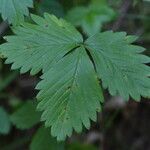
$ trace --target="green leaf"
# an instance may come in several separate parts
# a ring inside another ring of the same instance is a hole
[[[88,129],[90,126],[90,119],[96,122],[96,112],[101,110],[100,104],[103,100],[102,92],[98,82],[98,80],[94,70],[94,68],[84,48],[82,46],[69,54],[46,73],[42,77],[43,81],[38,84],[37,89],[41,90],[37,97],[38,101],[39,99],[38,109],[45,112],[42,115],[42,119],[47,127],[51,126],[52,134],[53,136],[57,136],[57,140],[64,140],[67,136],[71,136],[72,131],[73,127],[77,132],[81,132],[82,128],[82,124]]]
[[[40,113],[36,111],[36,105],[34,103],[30,102],[27,102],[22,106],[15,112],[11,115],[11,120],[16,127],[20,129],[28,129],[32,127],[38,123],[39,121],[40,123],[40,118],[41,114]]]
[[[102,3],[98,4],[93,2],[93,3],[91,4],[87,7],[79,6],[74,8],[69,11],[66,17],[66,19],[76,26],[81,26],[83,30],[88,36],[98,33],[101,29],[103,24],[110,21],[115,17],[115,13],[113,9],[106,4],[108,3]]]
[[[71,136],[73,129],[77,132],[81,132],[83,124],[88,129],[90,126],[90,120],[96,121],[96,112],[101,111],[101,102],[103,102],[103,96],[99,81],[101,78],[104,88],[108,88],[111,94],[114,95],[119,94],[127,100],[131,96],[134,100],[139,100],[141,96],[150,97],[150,81],[149,77],[150,73],[150,68],[144,64],[150,62],[150,58],[141,54],[144,50],[144,48],[131,44],[136,40],[136,36],[126,36],[126,33],[122,32],[114,33],[109,31],[97,34],[91,37],[84,42],[81,34],[71,25],[62,19],[57,19],[54,15],[45,14],[43,18],[33,15],[32,17],[36,24],[25,23],[21,26],[13,29],[16,35],[6,37],[7,42],[1,45],[0,46],[0,53],[7,58],[6,63],[13,63],[12,69],[16,69],[21,68],[21,73],[31,70],[31,74],[35,74],[42,70],[43,70],[43,74],[42,79],[36,88],[40,90],[39,94],[37,95],[38,103],[38,110],[43,111],[41,120],[45,122],[45,127],[51,127],[51,132],[53,136],[57,137],[58,140],[64,140],[67,136]],[[21,116],[21,125],[18,127],[26,128],[26,118]],[[30,117],[29,111],[24,111],[28,114],[24,116]],[[34,120],[31,117],[30,120]]]
[[[6,61],[6,63],[13,63],[12,68],[12,69],[16,69],[21,68],[21,73],[24,73],[30,70],[32,75],[38,73],[42,68],[44,72],[48,70],[51,66],[64,56],[67,52],[79,45],[83,40],[81,34],[71,25],[66,22],[62,19],[58,20],[55,16],[51,15],[45,13],[44,16],[45,18],[40,17],[33,15],[32,14],[32,18],[37,24],[37,25],[26,23],[25,22],[23,26],[17,27],[13,30],[16,35],[12,36],[5,37],[7,41],[8,42],[0,46],[0,51],[4,56],[9,58]]]
[[[63,143],[59,143],[55,140],[57,139],[52,138],[50,135],[50,130],[48,129],[43,128],[45,127],[41,127],[41,129],[40,127],[36,133],[33,138],[30,146],[30,150],[64,150],[64,146]]]
[[[0,14],[1,14],[3,19],[6,20],[8,20],[9,23],[13,23],[14,25],[21,24],[19,23],[23,22],[24,18],[24,15],[27,16],[29,15],[28,7],[33,7],[33,0],[0,0]]]
[[[1,107],[0,108],[0,134],[8,134],[10,130],[11,125],[10,121],[9,116],[5,110]]]
[[[139,46],[136,46],[132,44],[131,43],[136,39],[135,36],[126,36],[126,32],[119,32],[115,33],[110,31],[106,32],[100,33],[94,36],[89,38],[86,42],[86,46],[90,52],[94,60],[94,61],[99,78],[101,78],[103,85],[104,88],[108,88],[109,92],[113,95],[119,94],[121,96],[126,100],[128,100],[130,95],[133,99],[134,99],[138,101],[140,100],[140,96],[149,97],[150,97],[150,67],[146,66],[145,63],[149,63],[150,62],[150,58],[141,54],[139,54],[145,50],[145,49]]]

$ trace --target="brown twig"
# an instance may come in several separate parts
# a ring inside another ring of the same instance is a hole
[[[113,31],[115,31],[119,29],[128,11],[130,7],[133,2],[133,0],[124,0],[121,8],[119,12],[120,16],[116,22],[114,24],[112,28]]]

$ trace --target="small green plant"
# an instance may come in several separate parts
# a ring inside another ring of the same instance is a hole
[[[103,24],[111,21],[115,18],[116,14],[114,10],[110,7],[109,6],[106,1],[99,1],[95,0],[97,1],[93,1],[87,6],[78,6],[71,9],[68,13],[66,17],[66,19],[74,25],[78,27],[82,27],[83,30],[85,34],[87,34],[89,36],[93,35],[101,31]]]
[[[90,127],[90,120],[96,121],[97,115],[96,113],[101,111],[101,105],[104,101],[102,88],[107,89],[111,95],[120,95],[127,101],[130,97],[137,101],[140,101],[141,97],[150,97],[150,81],[149,77],[150,73],[150,67],[145,64],[150,63],[150,58],[142,54],[145,48],[132,44],[136,41],[137,37],[128,35],[124,32],[119,32],[107,31],[95,34],[84,40],[83,36],[74,26],[63,19],[59,19],[55,16],[44,12],[44,18],[33,14],[30,15],[34,23],[28,23],[23,21],[23,16],[29,14],[27,8],[28,7],[32,7],[32,0],[25,0],[21,3],[20,0],[9,0],[11,1],[0,0],[0,11],[4,20],[7,19],[9,23],[13,23],[12,30],[14,35],[5,36],[4,38],[6,42],[0,46],[0,53],[2,57],[7,58],[5,63],[9,64],[12,63],[12,69],[20,69],[20,73],[25,73],[29,71],[32,76],[38,73],[42,70],[41,80],[35,89],[39,90],[37,97],[37,110],[42,111],[41,121],[45,121],[45,127],[51,127],[51,135],[57,137],[57,140],[64,140],[72,135],[73,130],[81,133],[83,124],[88,130]],[[28,128],[35,124],[40,120],[39,115],[32,111],[33,106],[29,106],[27,105],[30,109],[26,111],[26,106],[20,111],[16,113],[19,115],[12,115],[11,119],[14,124],[18,124],[19,128]],[[31,113],[29,118],[23,118],[23,114],[27,113]],[[4,11],[4,7],[8,7],[12,8],[7,11],[9,12]],[[41,135],[45,129],[41,129],[37,134]],[[29,121],[29,124],[23,124],[24,119]],[[34,138],[38,141],[37,135]],[[35,145],[34,142],[31,146]]]

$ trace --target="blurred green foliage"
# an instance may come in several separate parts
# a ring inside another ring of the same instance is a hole
[[[11,124],[10,119],[8,114],[4,108],[0,107],[0,134],[8,134],[10,130],[11,126]]]
[[[50,130],[43,127],[39,128],[37,132],[35,134],[33,138],[30,146],[30,150],[64,150],[64,144],[62,143],[57,143],[56,139],[52,138],[50,135]]]
[[[109,7],[107,3],[103,0],[104,1],[94,1],[90,4],[87,6],[79,6],[74,8],[69,11],[66,17],[66,19],[76,26],[78,27],[81,26],[83,30],[88,36],[98,33],[101,29],[103,24],[108,22],[114,19],[116,15],[115,11],[110,7]]]
[[[11,118],[12,123],[19,129],[28,129],[32,127],[41,121],[40,120],[41,113],[36,111],[36,104],[30,101],[26,101],[28,102],[24,102],[26,103],[24,104],[13,113],[10,118]]]
[[[57,16],[62,17],[64,16],[64,11],[63,7],[60,3],[59,0],[44,0],[39,3],[39,1],[36,6],[37,6],[37,10],[39,14],[43,14],[45,12],[49,12],[47,13],[53,14]]]

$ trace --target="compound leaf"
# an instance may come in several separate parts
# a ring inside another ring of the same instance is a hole
[[[126,100],[128,100],[130,95],[133,99],[134,99],[138,101],[140,100],[140,96],[149,97],[150,97],[150,67],[144,64],[150,62],[150,58],[147,56],[141,54],[139,54],[145,50],[145,49],[139,46],[134,46],[136,45],[130,44],[137,38],[134,36],[126,36],[126,32],[119,32],[115,33],[110,31],[106,32],[105,32],[97,34],[92,37],[91,37],[85,42],[87,47],[91,54],[94,60],[99,78],[101,78],[103,85],[104,88],[108,88],[110,93],[113,95],[119,94],[121,96]]]
[[[13,23],[14,25],[21,24],[19,23],[23,22],[24,18],[24,15],[27,16],[29,15],[28,7],[33,7],[33,0],[0,0],[0,12],[2,16],[2,17],[4,20],[8,20],[9,23]]]
[[[98,80],[94,70],[94,68],[84,48],[85,47],[81,47],[69,54],[46,73],[42,77],[43,80],[38,84],[37,89],[41,90],[36,98],[39,100],[38,109],[44,111],[42,115],[42,119],[47,127],[51,126],[51,131],[53,136],[57,136],[57,140],[64,140],[67,136],[71,136],[72,131],[73,127],[77,132],[81,132],[82,128],[82,123],[86,128],[90,128],[90,119],[96,122],[96,112],[101,110],[100,104],[103,100],[102,92],[98,82]]]
[[[136,100],[140,100],[140,96],[150,97],[150,67],[146,66],[145,64],[150,62],[150,58],[141,54],[144,50],[144,48],[131,44],[136,40],[136,36],[126,36],[126,33],[122,32],[114,33],[110,31],[97,34],[91,37],[84,42],[81,34],[71,25],[62,19],[57,19],[54,15],[44,14],[44,18],[32,15],[32,18],[36,24],[23,23],[23,25],[15,28],[13,30],[16,35],[6,37],[7,43],[2,44],[0,47],[0,53],[7,58],[6,63],[13,63],[12,69],[16,69],[21,68],[21,74],[31,70],[31,74],[35,74],[42,70],[43,72],[42,81],[35,87],[41,92],[37,95],[38,103],[38,110],[43,111],[41,120],[45,122],[45,127],[51,127],[51,132],[53,136],[57,137],[58,140],[64,140],[67,136],[71,136],[73,129],[77,132],[82,131],[82,124],[88,129],[90,126],[90,120],[96,121],[96,112],[101,111],[101,102],[103,102],[103,96],[101,88],[99,84],[99,79],[101,79],[104,88],[108,88],[110,93],[113,95],[119,94],[127,100],[131,97]],[[24,128],[29,127],[23,124],[25,119],[22,117],[21,124],[17,127]],[[27,112],[27,116],[29,116],[28,111]]]
[[[36,104],[35,104],[31,102],[27,102],[22,106],[15,112],[11,115],[11,120],[16,127],[20,129],[28,129],[32,127],[38,123],[39,121],[40,123],[40,118],[41,114],[37,111],[36,110]]]

